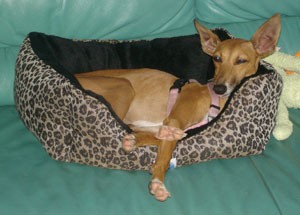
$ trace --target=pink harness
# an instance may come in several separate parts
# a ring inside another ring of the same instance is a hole
[[[187,131],[191,129],[197,128],[206,124],[216,117],[219,113],[220,109],[220,99],[218,95],[214,92],[213,87],[213,82],[209,81],[207,84],[208,89],[211,97],[211,103],[209,111],[205,118],[200,122],[185,129],[184,131]],[[167,107],[167,117],[170,114],[176,102],[180,89],[176,88],[172,88],[170,91]],[[193,80],[189,80],[188,83],[194,82],[198,82],[196,81],[192,79]]]

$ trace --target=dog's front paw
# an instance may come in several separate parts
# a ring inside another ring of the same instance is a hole
[[[136,142],[134,134],[128,134],[124,136],[123,141],[123,148],[126,152],[130,152],[134,150],[136,147],[135,142]]]
[[[163,140],[171,141],[178,140],[179,140],[186,136],[186,133],[182,130],[178,128],[170,126],[164,126],[166,125],[162,126],[161,126],[157,134],[156,133],[156,138]]]
[[[170,194],[163,183],[158,179],[154,179],[150,182],[149,186],[149,190],[152,195],[154,195],[155,198],[160,201],[166,201],[167,199],[168,198],[172,196]]]

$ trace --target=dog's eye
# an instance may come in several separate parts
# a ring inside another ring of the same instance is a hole
[[[213,56],[213,60],[216,62],[222,62],[222,58],[220,56],[216,55],[217,56]]]
[[[248,61],[245,59],[240,58],[238,59],[237,59],[236,63],[237,65],[246,63]]]

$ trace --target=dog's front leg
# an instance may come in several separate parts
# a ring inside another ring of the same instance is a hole
[[[165,140],[161,140],[159,145],[158,146],[158,151],[156,161],[154,165],[152,167],[152,179],[149,185],[149,189],[150,193],[154,195],[156,199],[160,201],[165,201],[169,196],[170,198],[170,194],[164,185],[165,175],[169,167],[170,162],[172,155],[173,152],[176,146],[177,140],[169,141]]]

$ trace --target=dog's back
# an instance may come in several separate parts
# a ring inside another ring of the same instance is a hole
[[[144,127],[161,125],[163,120],[166,116],[167,104],[169,95],[169,91],[174,82],[178,78],[168,73],[152,69],[138,69],[126,70],[120,69],[122,70],[103,70],[90,73],[83,73],[79,75],[76,75],[81,84],[83,84],[83,77],[89,77],[93,76],[94,81],[97,77],[106,78],[115,78],[111,81],[115,84],[118,82],[119,86],[124,86],[123,90],[117,87],[113,90],[106,92],[104,97],[109,99],[117,93],[123,93],[118,97],[122,98],[126,95],[127,100],[131,102],[127,113],[122,120],[127,124],[136,127]],[[98,87],[94,91],[102,89],[102,87]],[[112,104],[113,109],[116,109],[113,102]],[[131,99],[132,93],[134,96],[132,100]],[[131,92],[130,86],[133,90]],[[99,80],[95,81],[99,83]]]

